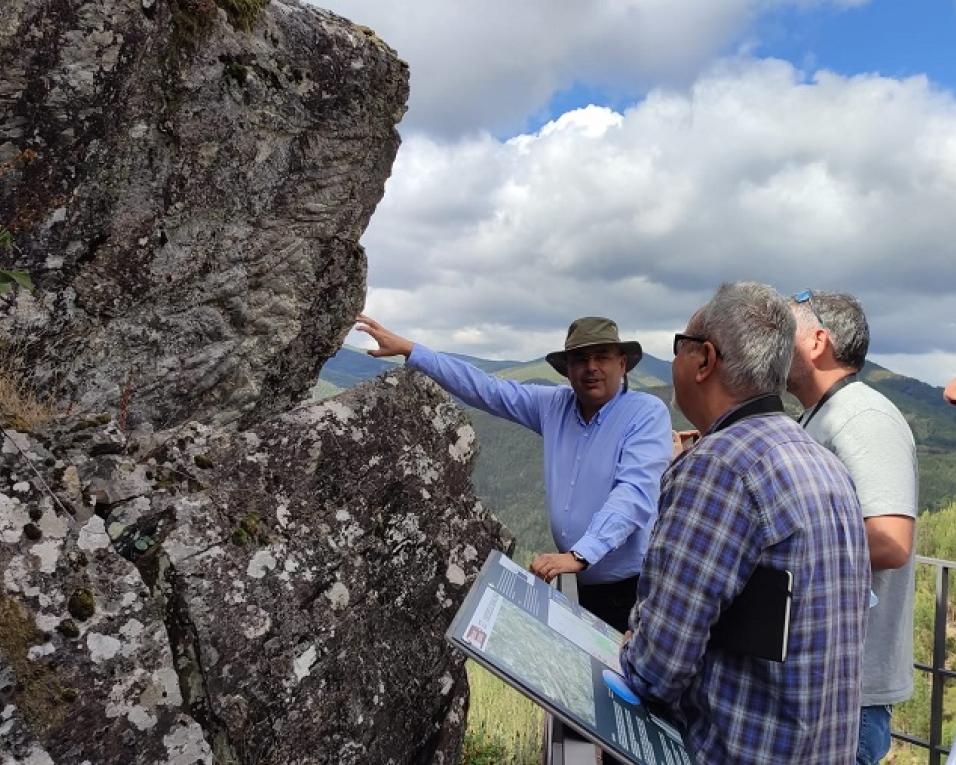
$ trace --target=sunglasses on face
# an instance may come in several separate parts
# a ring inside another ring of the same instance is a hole
[[[673,354],[676,357],[683,342],[687,341],[701,343],[708,342],[708,338],[680,333],[676,333],[674,337],[673,346]],[[721,352],[712,342],[717,358],[722,358]]]

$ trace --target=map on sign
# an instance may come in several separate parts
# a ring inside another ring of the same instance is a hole
[[[692,765],[678,728],[648,710],[627,686],[620,672],[618,650],[623,635],[502,554],[493,550],[446,634],[450,642],[593,742],[621,759],[641,765]]]

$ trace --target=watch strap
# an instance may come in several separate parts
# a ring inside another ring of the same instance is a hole
[[[572,556],[575,560],[583,565],[585,569],[590,565],[588,560],[581,554],[575,550],[571,550],[570,552]]]

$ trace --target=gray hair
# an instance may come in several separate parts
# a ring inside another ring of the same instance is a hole
[[[750,397],[766,393],[782,393],[785,387],[793,353],[796,321],[786,300],[770,286],[754,282],[722,283],[711,300],[693,316],[688,332],[705,337],[715,345],[721,354],[722,363],[719,368],[722,381],[730,393],[736,396]]]
[[[869,327],[861,304],[857,298],[848,294],[811,290],[812,310],[809,301],[801,303],[793,303],[799,326],[802,331],[821,328],[827,331],[835,360],[841,364],[859,371],[864,365],[870,339]]]

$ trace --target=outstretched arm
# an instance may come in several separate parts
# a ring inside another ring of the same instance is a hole
[[[541,434],[541,410],[555,395],[557,388],[532,385],[523,385],[511,380],[504,380],[488,374],[468,363],[445,354],[437,353],[420,344],[415,343],[392,332],[367,315],[359,314],[356,329],[369,335],[378,343],[378,349],[368,350],[368,354],[376,357],[402,355],[407,358],[409,366],[429,376],[449,392],[466,403],[489,413],[521,424]]]

